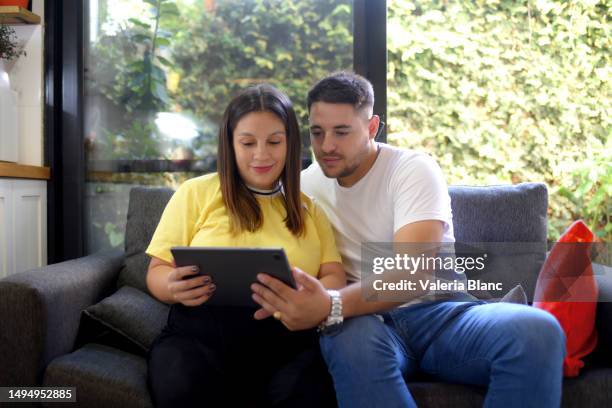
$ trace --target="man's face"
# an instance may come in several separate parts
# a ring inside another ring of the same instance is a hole
[[[316,102],[311,105],[309,117],[311,143],[316,159],[325,175],[330,178],[346,178],[353,174],[367,157],[370,138],[369,120],[366,112],[356,111],[352,105],[335,103]]]

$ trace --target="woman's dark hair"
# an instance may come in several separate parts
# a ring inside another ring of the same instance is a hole
[[[302,235],[305,229],[304,213],[300,196],[301,140],[297,119],[290,99],[282,92],[270,85],[260,84],[244,90],[230,102],[224,113],[219,133],[218,156],[218,170],[224,204],[228,210],[233,230],[254,232],[262,226],[263,221],[260,207],[256,199],[240,176],[236,162],[233,141],[235,128],[240,120],[246,115],[253,112],[270,112],[276,115],[284,124],[286,133],[287,151],[285,165],[280,177],[284,194],[284,201],[287,214],[285,221],[287,228],[296,236]]]

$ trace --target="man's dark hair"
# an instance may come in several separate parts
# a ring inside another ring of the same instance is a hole
[[[341,71],[332,74],[320,80],[312,87],[308,93],[307,102],[308,110],[310,111],[312,104],[318,102],[351,104],[357,112],[365,109],[372,110],[374,103],[374,94],[372,84],[365,78],[357,74],[346,71]]]

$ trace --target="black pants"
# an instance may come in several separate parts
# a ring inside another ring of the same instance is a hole
[[[167,325],[152,345],[148,357],[148,384],[155,407],[169,407],[331,407],[336,405],[332,381],[320,353],[317,335],[313,330],[290,332],[279,322],[271,318],[259,322],[253,318],[254,309],[209,306],[189,307],[178,304],[171,307]]]

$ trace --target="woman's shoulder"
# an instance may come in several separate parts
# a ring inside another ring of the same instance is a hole
[[[219,174],[215,172],[192,178],[185,181],[179,188],[182,189],[200,191],[208,191],[218,189],[220,186]]]
[[[304,208],[309,215],[314,216],[317,212],[321,210],[320,206],[314,198],[303,192],[301,192],[301,200],[303,208]]]
[[[215,172],[192,178],[187,180],[181,184],[177,191],[183,197],[190,197],[204,207],[214,201],[219,196],[221,196],[220,182],[218,174]]]

